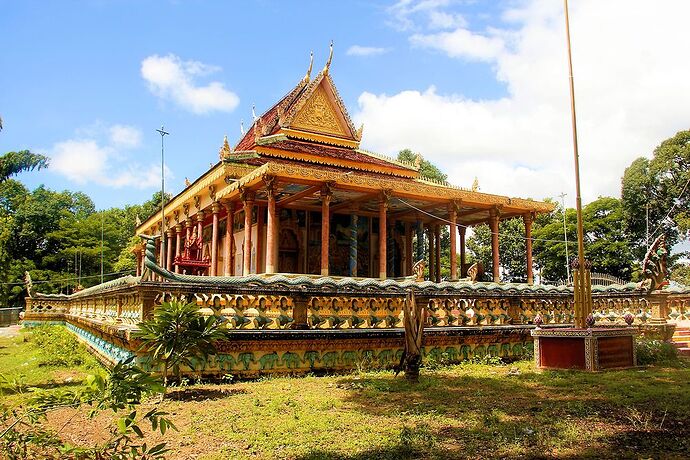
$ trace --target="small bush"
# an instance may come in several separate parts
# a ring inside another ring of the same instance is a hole
[[[664,364],[672,364],[678,362],[678,353],[676,348],[670,343],[659,340],[641,339],[636,340],[637,365]]]
[[[93,362],[93,358],[89,354],[73,335],[62,326],[48,325],[41,325],[32,329],[32,333],[30,339],[41,351],[42,359],[41,364],[46,365],[68,367],[77,366]]]

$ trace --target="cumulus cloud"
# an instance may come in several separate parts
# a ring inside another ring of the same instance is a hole
[[[555,196],[564,191],[574,198],[572,143],[565,36],[562,4],[548,0],[525,0],[516,7],[504,10],[489,28],[474,30],[466,24],[444,31],[433,30],[422,20],[408,26],[410,44],[443,53],[450,58],[484,63],[492,69],[495,80],[505,85],[506,93],[503,97],[479,100],[460,94],[441,93],[433,87],[415,89],[389,95],[366,92],[360,95],[355,118],[367,126],[365,141],[367,148],[391,154],[403,148],[412,148],[450,173],[450,181],[468,187],[477,175],[483,191],[536,198]],[[583,199],[588,202],[600,195],[620,196],[620,177],[630,162],[638,156],[650,155],[656,145],[679,130],[688,128],[690,113],[690,61],[677,58],[684,53],[685,20],[690,14],[690,3],[678,0],[651,5],[637,4],[634,8],[626,0],[582,0],[571,4],[571,29],[576,92]],[[397,11],[444,11],[445,3],[438,1],[432,8],[425,2],[404,1]]]
[[[129,158],[125,150],[140,146],[141,140],[141,133],[137,128],[121,125],[115,125],[106,130],[109,134],[106,139],[79,137],[58,142],[50,149],[51,165],[50,170],[62,175],[74,182],[81,185],[92,183],[115,188],[132,187],[140,189],[155,188],[160,182],[160,166],[155,164],[143,165]],[[172,175],[166,165],[166,176],[171,179]]]
[[[198,84],[196,80],[200,77],[204,77],[219,71],[218,67],[209,65],[196,61],[184,61],[172,54],[165,56],[153,55],[143,59],[141,66],[141,75],[147,82],[151,92],[162,99],[171,100],[179,106],[196,114],[203,114],[215,111],[231,112],[239,105],[239,98],[236,94],[225,88],[224,84],[218,81],[212,81],[205,85]]]
[[[347,48],[346,54],[352,56],[371,56],[380,55],[386,53],[388,49],[381,47],[372,47],[366,46],[354,45]]]

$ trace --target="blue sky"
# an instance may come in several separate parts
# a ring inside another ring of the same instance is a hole
[[[304,76],[312,49],[317,72],[324,65],[330,40],[336,42],[331,74],[356,123],[365,123],[363,147],[392,156],[404,146],[418,151],[450,173],[451,182],[468,187],[477,176],[482,191],[541,199],[573,191],[562,3],[556,0],[335,2],[105,1],[76,2],[0,1],[0,27],[6,40],[0,60],[0,112],[5,126],[0,135],[0,152],[25,149],[50,155],[54,162],[48,170],[19,176],[30,188],[42,183],[54,189],[82,190],[91,196],[99,208],[142,202],[158,188],[160,136],[154,130],[163,124],[171,134],[166,140],[167,183],[174,192],[181,190],[185,177],[196,178],[214,161],[225,134],[233,144],[240,136],[240,121],[250,125],[252,104],[261,114]],[[579,0],[571,3],[585,202],[602,195],[617,195],[623,169],[637,156],[650,154],[654,146],[680,129],[688,129],[690,106],[689,65],[676,59],[687,45],[682,18],[688,17],[688,2],[668,1],[652,5],[641,2]]]

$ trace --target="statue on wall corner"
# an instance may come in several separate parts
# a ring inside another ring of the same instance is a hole
[[[668,253],[665,241],[665,235],[661,234],[653,243],[648,250],[643,263],[642,268],[644,279],[639,283],[639,288],[649,291],[657,290],[661,289],[669,284],[667,277],[668,277],[667,257]]]

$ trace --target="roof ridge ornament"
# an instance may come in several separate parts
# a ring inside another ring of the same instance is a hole
[[[241,135],[245,136],[243,135],[245,135],[245,131],[243,123],[243,119],[242,119],[240,125],[240,127]]]
[[[333,53],[333,40],[331,40],[330,45],[330,50],[328,59],[324,67],[323,72],[324,75],[327,75],[332,61]]]
[[[310,62],[309,67],[302,81],[305,84],[309,82],[313,66],[313,51],[310,51]]]
[[[233,152],[229,144],[228,139],[226,134],[224,138],[223,144],[219,152],[219,158],[221,161]]]
[[[258,118],[256,115],[255,110],[255,104],[253,104],[252,107],[252,112],[253,122],[255,123]]]

